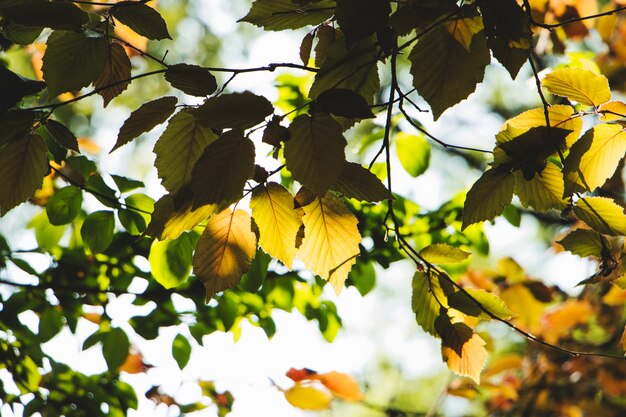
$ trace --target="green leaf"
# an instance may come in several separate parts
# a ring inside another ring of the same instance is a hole
[[[55,307],[51,307],[46,309],[40,317],[38,335],[39,342],[44,343],[49,341],[61,331],[65,323],[63,315],[60,309]]]
[[[611,96],[608,80],[605,76],[596,74],[591,71],[579,68],[564,68],[555,70],[546,76],[542,81],[542,86],[555,95],[562,96],[586,106],[598,106],[610,100]]]
[[[317,97],[312,108],[316,111],[330,113],[341,117],[361,119],[371,118],[375,117],[370,108],[366,100],[359,94],[349,89],[335,88],[323,92]]]
[[[486,35],[488,39],[488,45],[494,56],[508,71],[512,78],[516,77],[523,64],[529,59],[532,42],[532,34],[527,15],[515,0],[479,0],[478,2],[482,15]]]
[[[396,136],[396,152],[402,166],[412,177],[416,177],[424,173],[427,169],[429,167],[431,155],[431,147],[427,140],[421,135],[410,135],[400,131]]]
[[[357,289],[363,297],[372,291],[376,284],[376,272],[372,261],[366,263],[358,262],[352,269],[349,274],[349,280],[353,286]]]
[[[437,120],[443,112],[469,96],[475,89],[478,83],[483,80],[485,68],[490,63],[490,56],[486,43],[485,37],[479,33],[473,37],[470,50],[466,50],[444,27],[438,27],[421,38],[410,53],[409,58],[412,64],[410,71],[413,76],[413,84],[417,91],[428,103],[431,107],[434,119]]]
[[[143,133],[151,130],[158,125],[164,123],[176,109],[177,99],[174,97],[166,96],[143,104],[140,108],[132,112],[128,119],[124,123],[120,129],[115,146],[111,149],[110,153],[114,151],[118,148],[126,144]]]
[[[151,216],[149,213],[153,212],[155,203],[153,199],[141,193],[137,193],[129,196],[125,199],[126,208],[119,208],[117,214],[121,224],[131,235],[138,235],[144,232],[150,220]]]
[[[521,221],[521,214],[519,209],[513,204],[509,204],[503,211],[502,215],[509,223],[515,227],[520,227]]]
[[[0,15],[6,19],[20,25],[32,27],[48,27],[54,29],[60,29],[77,30],[87,23],[89,19],[87,14],[75,5],[67,2],[52,2],[44,0],[21,0],[17,1],[3,1],[0,5]]]
[[[574,184],[568,184],[566,192],[570,194],[576,186],[591,192],[605,183],[616,171],[626,152],[626,134],[620,124],[599,124],[586,132],[572,147],[569,154],[565,160],[563,171],[564,176]]]
[[[88,215],[83,222],[81,229],[81,237],[85,243],[93,253],[100,253],[107,249],[112,241],[115,226],[114,213],[111,211],[97,211]]]
[[[94,87],[98,90],[98,94],[103,98],[103,106],[106,107],[112,99],[116,97],[124,91],[130,85],[131,69],[131,62],[123,47],[118,43],[111,43],[109,51],[104,69],[98,78],[94,82]]]
[[[338,179],[330,188],[337,191],[346,197],[363,201],[374,202],[393,198],[393,196],[376,175],[359,164],[349,162],[345,162],[341,173]]]
[[[194,166],[191,175],[191,188],[194,194],[194,208],[209,204],[219,204],[231,202],[235,199],[241,198],[246,181],[251,178],[254,172],[255,147],[251,140],[243,136],[242,132],[238,130],[232,130],[223,134],[220,138],[208,145]]]
[[[202,97],[207,96],[216,91],[217,87],[217,79],[212,75],[208,69],[196,65],[182,64],[170,65],[165,73],[165,79],[175,88],[180,90],[189,95]]]
[[[46,51],[44,56],[42,69],[44,79],[48,85],[49,93],[52,97],[64,92],[78,90],[92,83],[98,78],[105,68],[109,49],[108,39],[102,34],[94,32],[78,32],[54,31],[48,39]]]
[[[434,274],[429,277],[425,272],[417,271],[413,277],[412,284],[412,308],[415,314],[417,324],[421,326],[423,330],[432,335],[437,336],[435,329],[435,320],[440,314],[441,303],[445,308],[447,305],[447,299],[440,285],[438,276]]]
[[[174,240],[163,240],[165,241],[154,240],[150,249],[149,260],[153,277],[159,283],[166,289],[174,288],[180,285],[189,277],[191,270],[191,265],[195,240],[189,233],[185,233]]]
[[[141,181],[136,180],[132,179],[122,176],[111,174],[111,176],[117,187],[120,192],[123,193],[131,191],[140,188],[145,187],[145,184]]]
[[[368,104],[373,104],[374,96],[380,89],[380,84],[377,66],[377,48],[371,39],[363,39],[348,49],[344,38],[338,37],[329,46],[322,66],[317,74],[309,92],[309,97],[315,99],[324,92],[331,89],[348,89],[362,96]]]
[[[12,42],[19,45],[24,46],[31,44],[39,37],[43,29],[42,27],[31,27],[22,25],[9,20],[3,20],[0,24],[0,30],[4,36]]]
[[[559,168],[553,162],[548,162],[544,169],[529,181],[525,179],[521,171],[515,171],[515,191],[524,207],[532,207],[538,211],[546,211],[550,209],[556,209],[561,210],[565,208],[567,203],[563,197],[564,191],[564,187],[563,176]]]
[[[45,141],[38,135],[27,135],[0,148],[0,178],[2,178],[2,185],[0,189],[0,218],[10,210],[34,195],[35,191],[41,186],[48,169]]]
[[[119,204],[115,190],[108,186],[102,177],[98,174],[93,174],[88,177],[86,184],[86,189],[100,202],[104,205],[108,207],[117,208]]]
[[[319,196],[323,196],[326,192],[338,179],[343,169],[345,162],[345,151],[346,141],[341,132],[341,126],[328,115],[314,115],[316,116],[301,115],[295,118],[289,127],[291,138],[284,144],[284,152],[287,168],[292,174],[294,178]]]
[[[141,2],[133,1],[123,1],[115,4],[111,11],[114,17],[123,24],[129,27],[138,34],[152,40],[171,39],[167,29],[166,23],[160,14],[153,8],[146,5]]]
[[[498,215],[502,213],[505,208],[511,201],[515,185],[515,176],[511,173],[502,170],[494,169],[490,169],[483,174],[474,184],[467,194],[464,205],[463,216],[463,229],[474,223],[487,220],[492,220]]]
[[[127,335],[121,328],[112,328],[109,332],[105,333],[102,338],[102,352],[105,360],[110,371],[116,371],[125,361],[129,353],[130,343]]]
[[[577,217],[598,232],[605,234],[617,236],[622,235],[626,235],[626,218],[623,207],[617,204],[612,199],[603,197],[586,197],[578,200],[574,208],[574,212]]]
[[[64,234],[65,228],[64,226],[55,226],[50,223],[45,212],[41,212],[31,219],[27,225],[28,228],[34,228],[36,240],[39,247],[50,252],[58,247],[58,243]]]
[[[197,123],[197,119],[187,111],[183,110],[179,112],[171,118],[165,130],[155,145],[154,151],[156,155],[155,166],[162,181],[162,185],[170,192],[175,193],[191,181],[193,168],[207,146],[216,140],[217,136],[212,130]]]
[[[460,249],[446,244],[432,244],[420,250],[419,255],[428,262],[434,264],[446,264],[462,262],[468,258],[471,254]]]
[[[82,205],[82,192],[79,188],[72,186],[67,186],[57,191],[47,203],[46,210],[49,220],[52,225],[62,225],[67,224],[73,221],[79,213]]]
[[[172,348],[172,355],[176,362],[178,366],[181,370],[186,366],[189,361],[191,354],[192,349],[190,344],[186,337],[180,334],[176,334],[178,335],[173,339]]]
[[[264,283],[267,276],[269,264],[272,258],[261,249],[258,248],[249,270],[244,274],[238,287],[250,293],[257,293]]]
[[[477,317],[484,319],[491,319],[493,318],[478,306],[477,301],[486,310],[493,315],[503,320],[508,320],[518,315],[509,310],[503,300],[493,294],[479,289],[467,288],[463,291],[458,291],[448,296],[448,302],[450,307],[458,310],[470,316]]]
[[[602,236],[597,231],[582,229],[576,229],[557,242],[566,250],[574,254],[584,258],[590,256],[602,257],[602,254],[604,246],[602,240]]]
[[[370,36],[386,26],[391,9],[390,4],[388,0],[337,0],[337,6],[335,12],[335,16],[340,27],[345,35],[347,44],[352,45],[359,40]]]
[[[246,129],[254,126],[261,122],[274,111],[272,104],[264,97],[256,95],[248,91],[239,93],[225,94],[208,99],[199,107],[190,111],[197,119],[198,123],[206,127],[218,129],[224,129],[228,128],[239,129]]]
[[[45,126],[48,131],[52,137],[58,144],[67,149],[72,150],[76,152],[80,152],[78,145],[78,141],[75,135],[64,125],[54,120],[48,120]]]
[[[275,31],[289,29],[296,29],[310,25],[316,25],[325,21],[332,17],[335,5],[334,1],[324,0],[311,3],[300,4],[290,0],[257,0],[252,3],[252,8],[246,16],[239,20],[239,22],[247,22],[271,31]]]

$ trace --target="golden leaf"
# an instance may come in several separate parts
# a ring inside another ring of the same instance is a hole
[[[337,397],[349,401],[359,401],[364,399],[364,396],[356,380],[351,376],[347,374],[334,371],[326,373],[310,375],[310,379],[319,381]]]
[[[447,24],[446,28],[451,35],[469,52],[473,36],[478,33],[484,28],[482,18],[481,16],[475,16],[455,20]]]
[[[286,400],[292,405],[304,410],[322,410],[328,408],[332,400],[332,395],[326,390],[320,386],[298,382],[292,387],[284,392]]]
[[[542,82],[543,87],[555,95],[562,96],[586,106],[598,106],[610,100],[611,94],[606,76],[595,74],[594,72],[577,68],[563,68],[552,72],[545,77]]]

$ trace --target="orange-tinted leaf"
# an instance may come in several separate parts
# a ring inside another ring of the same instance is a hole
[[[310,379],[319,381],[337,397],[349,401],[359,401],[364,399],[364,394],[362,393],[358,383],[353,377],[347,374],[334,371],[322,374],[316,374],[311,376]]]
[[[480,384],[480,374],[487,358],[487,352],[485,348],[485,341],[468,326],[463,323],[452,323],[447,315],[441,315],[435,320],[435,325],[437,332],[442,338],[442,355],[450,370],[462,376],[470,377],[475,383]]]
[[[291,368],[286,372],[286,376],[291,379],[295,382],[298,382],[303,380],[312,379],[310,378],[318,373],[313,370],[306,368],[299,369]]]
[[[542,328],[541,332],[545,341],[549,343],[556,343],[563,336],[570,334],[573,328],[580,323],[588,321],[589,317],[592,313],[591,307],[589,303],[585,301],[573,300],[569,300],[564,303],[547,312],[542,319]]]

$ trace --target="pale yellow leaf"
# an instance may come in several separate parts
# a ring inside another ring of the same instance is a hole
[[[622,207],[615,203],[612,199],[604,197],[586,197],[578,200],[574,208],[574,212],[577,217],[588,225],[593,229],[603,234],[616,235],[626,235],[626,216]]]
[[[549,209],[565,209],[566,203],[563,197],[564,189],[564,183],[562,174],[560,170],[555,164],[548,162],[546,166],[542,172],[536,175],[529,181],[525,179],[521,171],[515,171],[515,191],[524,207],[532,207],[536,210],[541,211],[545,211]]]
[[[323,198],[317,198],[311,203],[303,208],[304,212],[303,222],[305,235],[297,256],[310,270],[330,282],[337,293],[341,290],[349,272],[359,253],[359,245],[361,237],[357,227],[358,221],[354,214],[347,208],[339,198],[331,193],[327,193]]]
[[[294,197],[281,185],[272,182],[263,187],[259,188],[253,193],[250,204],[252,215],[259,229],[260,234],[259,245],[270,255],[278,259],[291,269],[293,260],[297,252],[296,243],[296,235],[302,223],[301,214],[294,207]]]
[[[611,94],[607,78],[605,76],[596,74],[594,72],[577,68],[565,68],[556,70],[546,76],[542,82],[543,87],[555,95],[562,96],[586,106],[598,106],[610,100]]]
[[[460,249],[446,244],[432,244],[420,250],[419,255],[427,261],[427,262],[435,264],[446,264],[462,262],[468,258],[471,254]]]
[[[481,16],[475,16],[455,20],[447,24],[446,28],[451,35],[469,52],[473,36],[483,30],[484,26]]]
[[[334,371],[326,373],[312,375],[310,379],[319,381],[328,389],[332,392],[334,396],[349,401],[359,401],[365,399],[357,381],[351,376],[347,374]]]
[[[566,178],[586,190],[592,191],[601,186],[615,173],[620,161],[626,153],[626,134],[620,124],[599,124],[589,130],[573,145],[570,153],[566,159],[563,170]]]
[[[598,112],[600,116],[600,120],[607,121],[611,121],[626,118],[626,103],[619,101],[610,101],[603,104],[599,107]]]
[[[249,268],[256,251],[256,237],[251,228],[251,219],[248,213],[242,210],[233,211],[227,209],[210,218],[203,233],[198,241],[193,259],[193,266],[194,272],[203,283],[206,289],[208,299],[218,292],[236,285],[244,274]]]
[[[194,210],[192,199],[182,203],[178,208],[175,199],[170,195],[165,195],[155,203],[154,209],[151,220],[145,232],[146,235],[157,237],[159,240],[176,239],[184,232],[192,229],[209,217],[223,208],[216,204],[204,205]]]
[[[332,400],[332,394],[320,386],[308,384],[304,384],[299,382],[292,387],[284,392],[285,398],[291,405],[304,410],[323,410],[329,407]]]

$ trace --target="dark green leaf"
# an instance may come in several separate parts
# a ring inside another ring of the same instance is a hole
[[[330,113],[340,117],[363,119],[375,117],[365,99],[359,94],[349,89],[337,88],[322,92],[316,99],[314,109],[317,111]]]
[[[102,353],[109,369],[109,370],[114,371],[118,369],[125,361],[129,353],[130,343],[127,335],[121,328],[112,328],[111,330],[103,335],[102,346]]]
[[[8,20],[21,25],[33,27],[48,27],[54,29],[63,29],[74,30],[79,29],[88,22],[88,15],[75,5],[68,2],[51,1],[43,0],[24,0],[8,1],[4,0],[0,5],[0,15]]]
[[[192,349],[190,344],[188,340],[183,335],[179,334],[174,338],[172,345],[172,355],[177,363],[178,367],[182,370],[186,366],[189,361],[191,354]]]
[[[566,250],[581,257],[586,257],[591,256],[602,257],[602,253],[604,249],[603,238],[601,234],[592,230],[580,229],[576,229],[557,242]]]
[[[48,216],[50,223],[54,225],[60,225],[67,224],[73,221],[80,211],[82,203],[82,192],[79,188],[72,186],[68,186],[55,192],[55,193],[49,201],[46,207],[46,212]]]
[[[295,29],[310,25],[318,24],[332,17],[335,3],[329,0],[324,0],[307,4],[299,4],[290,0],[256,0],[252,5],[250,12],[243,18],[238,21],[243,22],[247,22],[263,28],[267,30],[276,30]]]
[[[140,2],[132,1],[124,1],[115,4],[112,10],[114,17],[137,33],[149,39],[158,40],[171,38],[168,32],[166,23],[162,17],[155,9]]]
[[[119,204],[115,190],[114,190],[106,184],[103,178],[99,174],[95,174],[88,177],[88,179],[86,183],[86,187],[93,196],[105,206],[115,208],[119,206]]]
[[[217,88],[217,79],[212,75],[208,69],[196,65],[182,64],[177,64],[169,66],[165,74],[165,78],[171,85],[187,94],[201,97],[211,95]]]
[[[91,174],[97,171],[97,167],[94,161],[91,160],[84,156],[81,155],[77,156],[70,156],[66,158],[66,162],[75,173],[82,175],[83,179],[87,179]]]
[[[59,309],[55,307],[51,307],[46,309],[40,318],[39,325],[38,337],[40,342],[44,343],[52,339],[56,335],[60,332],[63,327],[64,323],[64,319],[63,315]]]
[[[9,20],[3,20],[0,25],[0,29],[3,35],[12,42],[22,46],[25,46],[34,42],[40,35],[42,31],[42,27],[30,27],[15,23]]]
[[[34,276],[38,276],[39,274],[38,273],[29,263],[22,259],[14,257],[10,259],[12,263],[23,271],[29,274]]]
[[[87,216],[81,228],[81,237],[85,243],[93,253],[100,253],[107,249],[112,241],[115,226],[114,213],[111,211],[96,211]]]
[[[64,125],[54,120],[48,120],[45,125],[52,138],[60,145],[65,148],[78,152],[80,152],[77,139],[75,135]]]
[[[364,201],[374,202],[392,198],[392,194],[389,191],[382,183],[378,177],[368,170],[360,165],[355,163],[345,162],[342,172],[336,182],[332,185],[331,189],[337,191],[346,197],[353,198]]]
[[[521,221],[521,214],[519,209],[515,206],[511,204],[509,204],[504,210],[502,214],[505,219],[512,225],[516,227],[520,227]]]
[[[257,293],[265,281],[267,274],[269,264],[272,258],[259,248],[257,249],[255,257],[252,262],[250,268],[243,276],[238,287],[251,293]]]
[[[86,350],[95,345],[103,340],[104,334],[99,331],[96,331],[86,338],[82,345],[82,350]]]
[[[2,91],[2,95],[0,95],[0,113],[3,113],[15,105],[25,97],[31,95],[38,93],[46,87],[46,83],[39,81],[25,78],[9,70],[0,64],[0,91]]]
[[[165,122],[176,109],[177,99],[174,97],[166,96],[143,104],[140,108],[132,112],[128,119],[124,123],[120,129],[116,143],[110,152],[114,151],[120,147],[128,143],[143,133],[151,130],[158,125]]]
[[[246,129],[252,127],[261,122],[274,111],[272,104],[264,97],[256,95],[247,91],[240,93],[224,94],[207,100],[199,107],[191,111],[201,125],[212,128],[221,129],[231,128],[236,129]]]
[[[96,32],[82,32],[54,31],[48,39],[42,67],[43,76],[48,86],[50,96],[55,96],[64,92],[78,90],[94,82],[104,70],[109,50],[108,40],[104,35]]]
[[[347,45],[352,45],[357,41],[373,34],[385,27],[387,23],[391,9],[389,0],[337,0],[337,5],[335,15],[340,27],[345,34]]]
[[[0,116],[0,145],[11,142],[14,140],[19,139],[26,135],[33,125],[36,117],[36,113],[31,111],[21,110],[16,110],[5,113]]]
[[[452,15],[458,13],[458,7],[455,0],[422,0],[401,5],[390,17],[389,22],[399,35],[405,35],[409,33],[414,29],[421,31],[434,22],[448,15]]]

